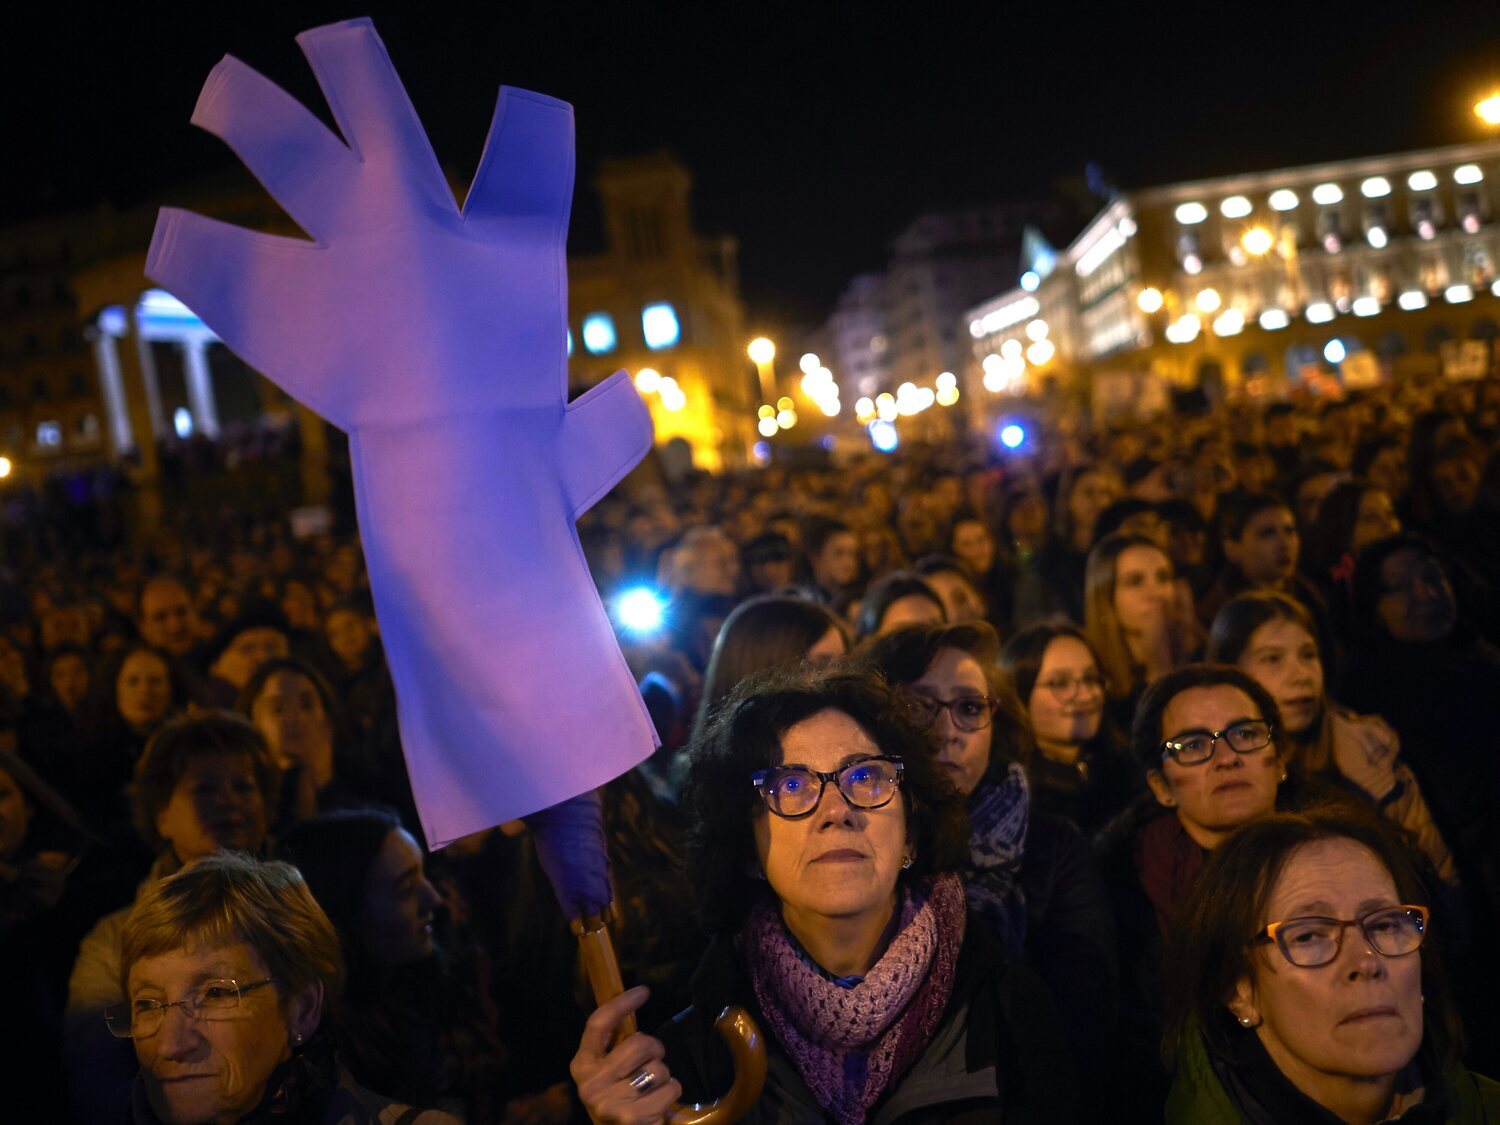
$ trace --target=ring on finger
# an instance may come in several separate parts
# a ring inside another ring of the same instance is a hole
[[[653,1088],[658,1078],[651,1070],[643,1070],[632,1078],[629,1082],[630,1087],[639,1094],[645,1094]]]

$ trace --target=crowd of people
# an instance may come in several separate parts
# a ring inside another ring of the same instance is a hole
[[[579,540],[607,606],[632,585],[653,586],[666,606],[659,628],[622,623],[622,645],[662,741],[653,757],[600,791],[615,889],[614,939],[630,990],[595,1009],[526,823],[509,823],[427,854],[407,783],[390,677],[354,527],[293,525],[287,513],[171,512],[150,536],[66,534],[44,503],[10,531],[0,599],[0,973],[12,1014],[0,1023],[0,1119],[20,1121],[659,1121],[675,1102],[718,1098],[736,1077],[713,1026],[727,1004],[746,1008],[765,1035],[768,1077],[748,1121],[1500,1121],[1500,984],[1500,755],[1486,748],[1500,698],[1500,382],[1411,378],[1334,398],[1238,399],[1187,414],[1094,423],[1062,401],[1033,401],[1025,444],[1005,451],[982,436],[829,465],[626,482],[580,522]],[[526,636],[495,638],[525,660]]]

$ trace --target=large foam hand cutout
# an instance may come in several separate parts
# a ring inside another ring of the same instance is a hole
[[[636,463],[652,443],[650,417],[624,371],[569,404],[566,400],[566,231],[573,180],[572,111],[564,102],[503,87],[481,163],[462,211],[457,208],[413,108],[371,23],[360,20],[317,28],[298,36],[344,139],[263,76],[227,56],[206,81],[192,120],[226,141],[314,241],[267,236],[173,209],[162,210],[147,259],[147,274],[182,300],[245,360],[349,434],[359,519],[376,607],[397,693],[401,736],[425,835],[433,847],[592,789],[648,756],[655,734],[588,572],[572,522]]]

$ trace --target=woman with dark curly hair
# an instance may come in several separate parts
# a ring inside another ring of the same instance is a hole
[[[659,1121],[676,1100],[705,1101],[729,1086],[710,1023],[729,1003],[746,1007],[765,1033],[769,1065],[763,1094],[744,1120],[864,1121],[888,1112],[939,1118],[958,1109],[1005,1120],[1070,1121],[1078,1112],[1071,1063],[1046,992],[1027,971],[1009,965],[982,925],[969,921],[956,868],[964,859],[966,832],[958,794],[940,775],[931,747],[905,699],[873,674],[839,670],[766,673],[741,684],[695,743],[683,804],[689,825],[686,860],[703,920],[715,936],[695,977],[693,1005],[656,1039],[639,1033],[607,1049],[618,1023],[645,1000],[645,989],[634,989],[601,1006],[589,1020],[571,1067],[583,1103],[595,1121]]]
[[[1231,835],[1213,854],[1186,902],[1171,944],[1166,1050],[1177,1071],[1165,1118],[1169,1123],[1417,1120],[1460,1124],[1500,1120],[1500,1085],[1461,1068],[1462,1032],[1444,980],[1436,942],[1428,940],[1431,906],[1406,850],[1378,818],[1340,806],[1267,816]]]

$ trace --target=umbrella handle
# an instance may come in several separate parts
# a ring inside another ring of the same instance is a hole
[[[747,1112],[760,1096],[766,1075],[767,1063],[764,1039],[752,1017],[740,1006],[729,1006],[722,1011],[713,1025],[731,1053],[735,1076],[731,1089],[711,1103],[676,1104],[667,1112],[667,1120],[675,1125],[715,1125],[736,1121]],[[605,917],[595,915],[571,921],[572,930],[579,940],[580,949],[597,1004],[601,1004],[624,992],[624,986]],[[620,1023],[614,1038],[615,1044],[637,1031],[635,1016],[632,1012]]]

